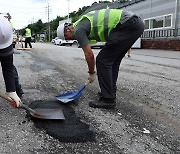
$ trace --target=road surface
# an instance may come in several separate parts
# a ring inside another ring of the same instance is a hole
[[[63,110],[66,119],[64,122],[60,121],[45,121],[32,119],[28,115],[25,110],[12,108],[6,101],[0,98],[0,154],[20,154],[48,154],[52,153],[82,154],[86,153],[91,154],[124,154],[159,154],[163,153],[170,154],[175,154],[180,153],[180,80],[180,52],[157,50],[152,50],[132,49],[131,58],[125,57],[122,61],[117,85],[118,89],[117,94],[117,106],[115,110],[96,109],[88,107],[88,102],[98,97],[97,94],[99,88],[97,80],[83,91],[83,96],[74,102],[62,105],[62,103],[56,101],[55,96],[70,91],[77,91],[84,83],[88,77],[88,71],[82,50],[76,46],[70,47],[56,46],[51,44],[39,43],[35,43],[32,50],[28,51],[19,50],[14,55],[14,61],[19,73],[21,83],[24,90],[25,94],[22,100],[25,104],[32,106],[37,104],[57,107],[59,105]],[[1,92],[5,92],[4,84],[2,76],[0,76],[0,84]],[[94,48],[95,57],[100,50]]]

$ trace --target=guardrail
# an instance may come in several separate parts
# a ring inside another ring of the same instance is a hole
[[[176,29],[170,29],[158,30],[154,30],[144,31],[144,32],[141,37],[142,38],[173,38],[180,37],[180,28]]]

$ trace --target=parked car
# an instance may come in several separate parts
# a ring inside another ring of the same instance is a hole
[[[90,44],[90,45],[92,49],[100,48],[101,50],[103,48],[106,42],[96,42],[98,43]]]
[[[78,41],[76,40],[64,40],[57,38],[53,39],[55,40],[51,40],[55,42],[53,43],[56,45],[64,46],[62,45],[68,45],[72,46],[73,45],[77,45],[78,47]]]
[[[51,43],[55,44],[55,40],[59,39],[57,38],[59,37],[55,37],[55,38],[51,40]]]

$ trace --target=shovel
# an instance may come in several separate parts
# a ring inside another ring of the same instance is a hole
[[[90,83],[89,80],[82,86],[81,86],[79,90],[74,92],[68,92],[64,94],[57,95],[56,98],[58,100],[64,103],[69,103],[67,102],[73,101],[81,97],[82,96],[82,92],[89,83]]]
[[[61,109],[34,109],[30,108],[26,105],[22,103],[20,107],[20,108],[24,109],[29,112],[32,117],[40,119],[65,119],[64,115]],[[7,95],[0,93],[0,97],[4,98],[5,100],[9,101],[12,106],[16,107],[16,106],[15,102],[12,102],[12,101]]]

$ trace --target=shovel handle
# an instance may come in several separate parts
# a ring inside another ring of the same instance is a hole
[[[36,114],[36,111],[30,108],[26,105],[25,104],[21,104],[21,108],[22,108],[31,113],[32,114]]]
[[[11,101],[13,100],[11,99],[6,95],[2,93],[0,93],[0,97],[1,97],[10,102],[10,106],[11,104],[12,106],[17,108],[16,103]],[[26,105],[22,103],[20,107],[28,111],[33,114],[37,113],[32,109],[30,108]]]
[[[12,102],[12,99],[11,99],[6,95],[2,93],[0,93],[0,97],[1,97],[10,102]]]
[[[11,99],[6,95],[2,93],[0,93],[0,97],[1,97],[10,102],[10,106],[11,105],[16,108],[17,108],[17,107],[16,103],[11,100],[13,99]]]
[[[90,80],[89,80],[85,82],[85,86],[87,86],[90,82]]]
[[[79,89],[78,93],[79,93],[83,92],[81,91],[84,90],[86,86],[90,83],[89,79],[88,81],[86,81],[84,85]]]

